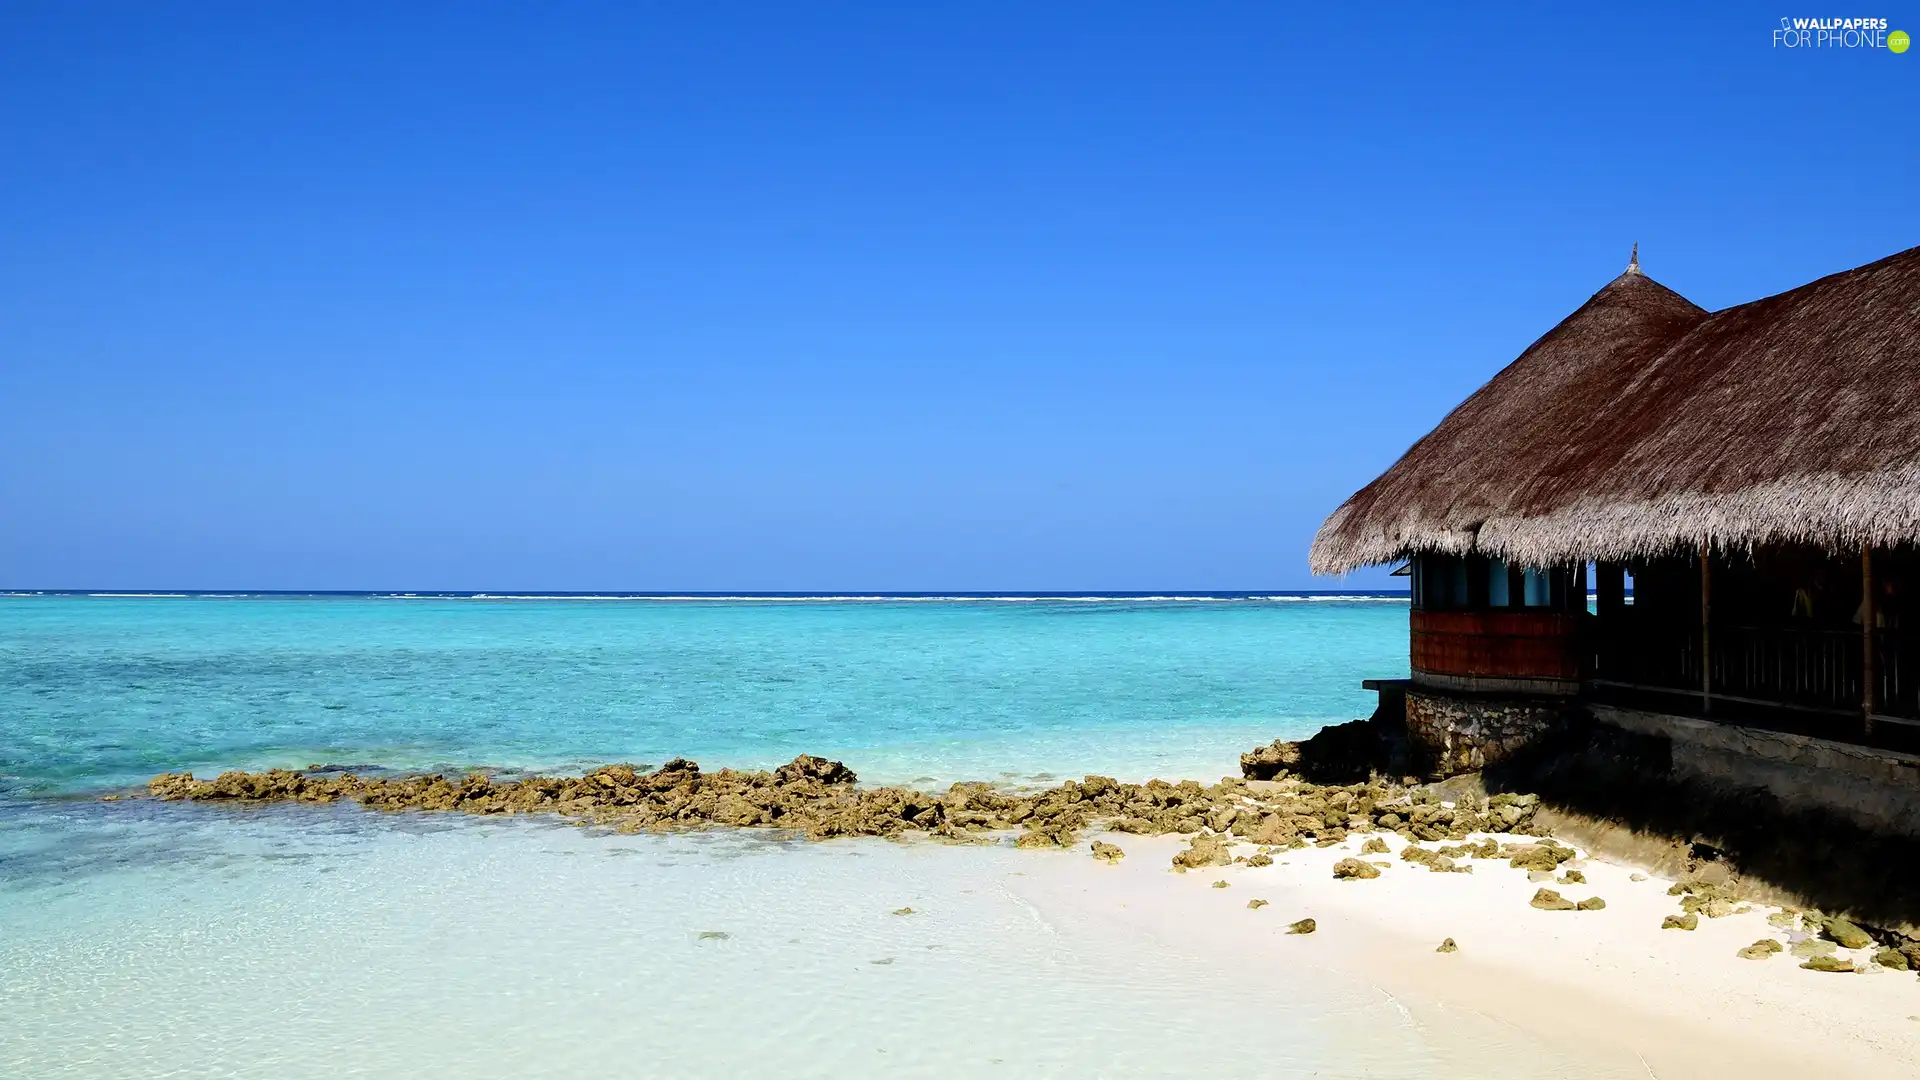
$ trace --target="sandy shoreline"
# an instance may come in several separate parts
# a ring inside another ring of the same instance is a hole
[[[1680,910],[1665,878],[1633,881],[1634,869],[1593,859],[1576,861],[1590,885],[1538,883],[1501,861],[1475,859],[1473,874],[1436,874],[1396,858],[1404,839],[1383,833],[1394,854],[1369,858],[1390,863],[1376,880],[1341,881],[1331,875],[1336,860],[1357,855],[1365,837],[1358,833],[1341,845],[1275,853],[1272,866],[1231,865],[1173,873],[1169,861],[1186,843],[1180,836],[1103,836],[1128,853],[1118,865],[1102,865],[1081,852],[1043,857],[1012,886],[1037,907],[1063,918],[1129,926],[1225,965],[1285,968],[1307,964],[1360,976],[1399,1002],[1419,1023],[1444,1024],[1450,1011],[1469,1010],[1595,1060],[1634,1065],[1663,1080],[1684,1077],[1920,1076],[1920,985],[1913,974],[1867,966],[1868,975],[1825,974],[1802,969],[1789,954],[1755,962],[1734,955],[1760,938],[1789,938],[1766,922],[1767,906],[1719,919],[1701,919],[1697,931],[1661,930],[1661,919]],[[1602,896],[1605,910],[1567,912],[1535,910],[1528,901],[1543,884],[1573,899]],[[1319,926],[1311,935],[1287,935],[1288,923],[1311,916]],[[1440,954],[1435,946],[1450,936],[1460,951]],[[1247,907],[1255,897],[1270,903],[1257,911]],[[1866,960],[1872,950],[1840,954]]]

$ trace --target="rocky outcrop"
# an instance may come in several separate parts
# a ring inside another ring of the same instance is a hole
[[[1295,777],[1255,785],[1237,778],[1206,786],[1195,781],[1128,783],[1094,775],[1039,792],[1018,792],[982,783],[960,783],[936,794],[902,787],[861,787],[853,771],[840,763],[806,754],[772,771],[706,770],[682,757],[653,770],[626,764],[607,765],[576,777],[495,778],[489,774],[385,776],[326,770],[229,772],[208,781],[183,773],[156,776],[147,793],[164,801],[357,803],[374,810],[459,812],[477,815],[551,813],[627,831],[681,831],[722,826],[787,830],[811,838],[921,834],[964,841],[1016,829],[1021,848],[1077,847],[1085,830],[1097,826],[1132,834],[1195,834],[1204,839],[1175,866],[1226,865],[1232,842],[1258,843],[1271,850],[1340,843],[1352,832],[1392,829],[1419,841],[1464,840],[1473,832],[1525,831],[1539,802],[1523,795],[1459,796],[1446,802],[1433,790],[1376,780],[1325,786]]]
[[[1395,733],[1375,719],[1364,719],[1325,727],[1310,738],[1297,742],[1279,740],[1241,755],[1242,776],[1251,780],[1283,779],[1292,775],[1322,783],[1351,783],[1394,772],[1404,754],[1396,752]]]

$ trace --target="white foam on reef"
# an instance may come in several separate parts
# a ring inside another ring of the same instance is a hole
[[[376,816],[350,808],[276,808],[267,812],[118,804],[117,851],[138,850],[141,831],[162,861],[118,858],[32,884],[0,882],[0,1070],[9,1076],[116,1077],[238,1075],[317,1080],[385,1062],[428,1061],[447,1075],[697,1077],[1370,1077],[1391,1080],[1603,1075],[1482,1018],[1458,1014],[1435,1031],[1367,983],[1312,964],[1220,962],[1119,922],[1091,919],[1020,884],[1049,866],[1092,879],[1100,870],[1085,854],[865,840],[809,844],[732,831],[686,837],[620,836],[535,821]]]

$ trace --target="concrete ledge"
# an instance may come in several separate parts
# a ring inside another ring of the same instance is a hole
[[[1502,677],[1457,675],[1430,671],[1414,670],[1410,682],[1417,686],[1436,690],[1475,694],[1514,695],[1560,697],[1571,697],[1579,694],[1582,688],[1580,681],[1532,677]]]
[[[1833,812],[1869,830],[1920,837],[1920,756],[1669,714],[1591,703],[1587,709],[1596,722],[1640,735],[1666,739],[1670,744],[1675,778],[1697,780],[1719,787],[1763,789],[1790,808]]]

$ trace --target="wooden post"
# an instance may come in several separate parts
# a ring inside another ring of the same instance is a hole
[[[1699,661],[1701,666],[1701,695],[1703,714],[1710,714],[1712,710],[1711,697],[1711,595],[1710,545],[1703,541],[1700,547],[1701,625],[1701,644]]]
[[[1877,618],[1875,587],[1870,546],[1863,545],[1862,558],[1862,578],[1863,598],[1861,606],[1862,642],[1863,656],[1862,679],[1863,734],[1870,739],[1873,733],[1873,716],[1876,708],[1875,629]]]

